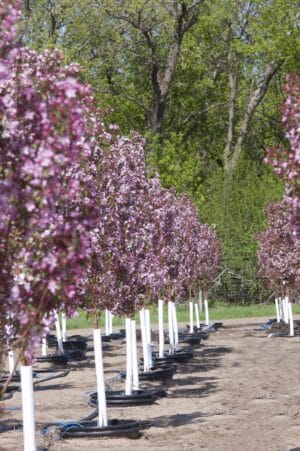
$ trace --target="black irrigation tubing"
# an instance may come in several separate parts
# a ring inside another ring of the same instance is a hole
[[[70,370],[67,370],[63,372],[47,370],[43,371],[37,371],[33,370],[33,385],[34,387],[41,383],[47,382],[54,379],[66,377],[69,374]],[[6,393],[0,397],[0,400],[3,401],[12,398],[14,392],[20,391],[21,389],[20,383],[19,385],[13,385],[9,384],[6,390]],[[13,378],[12,382],[21,382],[20,375],[18,372]],[[36,376],[39,374],[47,374],[45,373],[52,374],[49,376],[42,377],[40,378]],[[0,390],[2,389],[6,380],[2,379],[2,383],[0,380]]]
[[[70,372],[70,370],[65,370],[67,371],[61,372],[63,373],[59,372],[54,373],[50,376],[43,377],[39,379],[40,378],[36,378],[36,380],[33,380],[33,385],[35,386],[41,383],[47,382],[54,379],[58,378],[62,378],[67,376]],[[51,371],[50,373],[52,373]]]
[[[70,373],[70,369],[63,371],[63,372],[51,369],[37,370],[33,369],[33,385],[37,384],[38,383],[50,380],[60,377],[64,377],[68,375]],[[21,380],[21,376],[19,372],[18,372],[12,376],[11,381],[12,382],[20,382]],[[0,374],[0,384],[6,382],[6,381],[9,376],[8,372],[7,375]],[[43,378],[39,378],[38,374],[51,374],[51,376],[47,376]]]

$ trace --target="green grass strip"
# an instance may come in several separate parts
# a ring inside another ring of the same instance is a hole
[[[234,319],[250,317],[265,317],[275,318],[276,316],[275,304],[255,304],[243,306],[239,305],[214,304],[209,310],[210,320],[214,321],[215,320],[221,321],[225,319]],[[67,325],[68,329],[81,329],[92,328],[92,318],[87,319],[83,311],[81,311],[78,317],[69,319]],[[177,305],[177,312],[178,322],[189,322],[189,303],[185,303],[181,305]],[[150,307],[151,313],[151,321],[153,325],[158,322],[157,310],[157,306],[154,305]],[[113,326],[118,327],[123,327],[124,323],[124,318],[114,317],[113,322]],[[293,314],[300,314],[300,305],[293,305]],[[103,328],[105,324],[105,315],[103,314],[100,321],[100,327]],[[167,322],[167,306],[164,307],[164,321]],[[204,312],[200,314],[200,321],[203,321],[205,317]],[[137,324],[139,324],[139,315],[136,315]]]

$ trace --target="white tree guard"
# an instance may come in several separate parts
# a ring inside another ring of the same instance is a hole
[[[194,304],[191,300],[189,303],[189,326],[190,332],[191,334],[194,332],[194,328],[193,311],[194,309],[193,304]]]
[[[46,357],[47,355],[47,339],[44,337],[42,340],[42,356]]]
[[[125,390],[125,394],[127,395],[131,395],[132,393],[132,382],[133,378],[132,363],[132,348],[131,327],[131,320],[130,318],[126,318],[125,322],[126,334],[126,373]]]
[[[163,357],[164,355],[164,328],[163,315],[163,311],[164,301],[162,300],[158,300],[158,315],[159,335],[159,357]]]
[[[280,298],[278,298],[278,302],[279,314],[279,320],[282,320],[283,319],[282,306],[282,299]]]
[[[21,373],[21,380],[22,402],[23,426],[23,431],[24,451],[36,451],[35,434],[35,425],[34,408],[33,387],[32,366],[24,366],[22,365],[20,369]]]
[[[205,316],[205,325],[209,325],[210,323],[209,316],[209,312],[208,303],[207,299],[204,300]]]
[[[279,302],[278,298],[275,298],[276,315],[277,321],[278,322],[280,322],[280,313],[279,306]]]
[[[150,311],[149,309],[145,309],[145,317],[146,335],[147,345],[148,359],[148,363],[150,368],[153,368],[152,349],[151,334],[151,326],[150,315]]]
[[[283,305],[284,307],[284,322],[287,324],[289,324],[289,314],[288,301],[288,297],[286,297],[285,296]]]
[[[12,349],[9,349],[8,352],[8,365],[10,374],[12,374],[14,371],[14,367],[15,363],[14,358],[14,353]],[[9,336],[11,331],[11,326],[9,325],[5,325],[7,336]],[[9,344],[8,340],[7,343],[8,348],[10,347]],[[10,318],[9,316],[8,316],[7,317],[8,322]]]
[[[62,341],[65,342],[67,341],[67,320],[66,313],[64,312],[62,312],[62,317],[61,315],[62,321]]]
[[[8,353],[8,359],[9,373],[12,374],[13,374],[14,370],[15,363],[14,358],[14,354],[13,350],[9,350]]]
[[[107,416],[107,410],[106,401],[105,386],[103,364],[102,342],[101,335],[101,329],[94,329],[93,332],[94,346],[94,350],[96,373],[97,386],[98,406],[98,427],[104,427],[108,425]]]
[[[203,310],[203,295],[202,290],[199,290],[199,300],[198,298],[199,304],[199,309],[202,314]]]
[[[169,337],[169,354],[172,355],[174,354],[174,341],[173,322],[173,306],[171,301],[168,301],[168,319]]]
[[[172,318],[173,326],[174,344],[174,349],[177,350],[179,349],[179,340],[178,329],[177,314],[176,305],[173,301],[172,303]]]
[[[145,310],[146,309],[142,308],[139,313],[140,317],[140,324],[141,330],[142,344],[143,352],[144,372],[149,371],[150,367],[149,368],[148,353],[147,340],[146,333],[145,314]]]
[[[112,334],[113,332],[113,319],[114,315],[110,312],[109,313],[109,334]]]
[[[199,330],[200,326],[200,322],[199,311],[198,303],[197,305],[196,301],[194,305],[195,311],[196,326]]]
[[[63,343],[62,338],[62,334],[60,325],[59,316],[60,315],[56,314],[56,319],[55,323],[57,338],[58,346],[58,350],[60,355],[64,353]]]
[[[290,336],[294,336],[294,325],[292,309],[292,305],[289,301],[288,305],[289,315],[290,332]]]
[[[109,313],[108,309],[105,309],[105,334],[106,336],[109,335]]]
[[[131,336],[132,354],[131,352],[132,358],[132,386],[133,390],[139,390],[139,375],[138,362],[137,353],[136,332],[136,322],[135,320],[131,320]]]

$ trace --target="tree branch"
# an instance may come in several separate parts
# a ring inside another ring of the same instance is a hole
[[[226,145],[224,151],[224,165],[226,166],[231,155],[234,135],[235,113],[235,108],[237,93],[237,76],[236,71],[234,68],[233,55],[233,51],[230,47],[228,54],[229,77],[230,97],[228,109],[228,124]]]

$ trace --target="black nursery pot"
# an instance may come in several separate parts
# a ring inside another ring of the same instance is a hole
[[[174,366],[167,366],[169,367],[162,368],[154,367],[148,371],[144,372],[145,371],[140,371],[139,374],[139,379],[142,380],[159,380],[172,379],[176,371],[176,367]],[[121,371],[120,374],[122,378],[126,378],[126,371]]]
[[[159,397],[158,390],[156,394],[155,390],[133,390],[131,395],[126,395],[124,391],[120,390],[116,391],[106,391],[106,402],[108,407],[121,407],[142,405],[146,405],[153,404]],[[98,406],[98,399],[97,392],[93,392],[90,396],[89,404],[92,406]]]
[[[177,362],[178,363],[186,361],[192,358],[193,358],[193,353],[192,351],[188,351],[184,353],[176,353],[173,355],[171,355],[165,354],[164,357],[160,357],[156,356],[154,360],[154,364],[163,364],[161,363],[169,364],[173,362]]]
[[[209,334],[208,333],[201,330],[201,328],[194,327],[194,332],[191,334],[189,331],[189,327],[187,324],[186,328],[187,326],[188,331],[184,330],[179,331],[179,337],[181,337],[183,335],[195,336],[201,338],[202,340],[206,340],[209,336]]]
[[[201,337],[198,336],[193,334],[180,334],[179,337],[179,342],[182,343],[188,343],[191,345],[199,345],[201,341]]]
[[[125,337],[125,333],[124,333],[120,331],[121,332],[114,332],[108,335],[108,336],[111,340],[115,340],[124,339]]]
[[[37,362],[47,362],[52,363],[58,365],[67,365],[69,361],[69,359],[67,355],[60,355],[57,354],[53,355],[37,357]]]
[[[79,339],[77,340],[69,340],[65,342],[63,342],[63,347],[65,351],[77,350],[85,351],[87,347],[87,342],[83,340]],[[58,345],[57,346],[58,348]]]
[[[121,420],[113,419],[108,422],[108,426],[99,427],[96,421],[80,422],[79,425],[71,425],[67,427],[59,427],[58,430],[62,438],[82,438],[80,437],[89,438],[100,438],[102,437],[109,438],[126,437],[131,439],[135,439],[140,436],[143,425],[141,422],[132,420]]]
[[[182,334],[178,336],[179,342],[180,343],[186,343],[193,346],[195,345],[199,345],[201,341],[201,337],[197,336],[195,336],[192,334]],[[169,341],[170,340],[166,340],[167,345]]]

